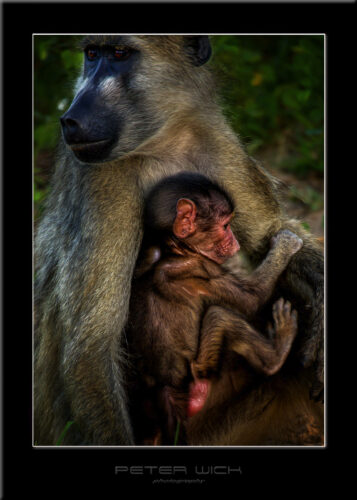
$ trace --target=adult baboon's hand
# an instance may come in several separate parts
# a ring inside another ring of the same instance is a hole
[[[315,401],[323,401],[324,383],[324,260],[322,251],[313,240],[312,237],[304,235],[304,245],[300,251],[293,257],[288,267],[284,285],[295,295],[297,300],[303,304],[304,314],[300,315],[299,318],[304,317],[304,320],[299,324],[298,345],[298,356],[301,363],[305,368],[310,367],[314,372],[314,380],[311,389],[310,395]]]

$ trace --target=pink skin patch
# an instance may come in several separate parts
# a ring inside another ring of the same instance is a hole
[[[189,393],[189,397],[187,411],[187,416],[191,417],[199,412],[203,407],[207,398],[209,389],[209,381],[204,379],[200,379],[195,381],[190,384]]]

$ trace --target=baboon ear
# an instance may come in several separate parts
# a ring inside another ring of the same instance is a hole
[[[187,237],[192,235],[196,230],[196,219],[197,211],[196,206],[194,202],[185,198],[183,198],[178,200],[176,208],[176,217],[173,226],[173,232],[175,236],[181,239],[187,238]]]
[[[206,63],[209,59],[212,51],[208,35],[202,35],[200,36],[184,36],[184,49],[186,53],[190,56],[191,60],[195,66],[200,66]]]

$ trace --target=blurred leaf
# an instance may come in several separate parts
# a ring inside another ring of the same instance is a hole
[[[254,86],[258,86],[262,83],[263,79],[263,77],[261,73],[255,73],[251,81],[251,85]]]
[[[316,211],[322,209],[324,205],[324,200],[323,195],[318,192],[309,186],[307,186],[302,189],[297,188],[296,186],[292,185],[290,188],[290,199],[296,199],[301,201],[308,206],[311,211]]]
[[[211,64],[221,85],[224,102],[224,111],[236,132],[248,142],[247,149],[258,153],[260,148],[277,146],[282,135],[288,132],[289,142],[286,152],[294,156],[279,159],[279,164],[299,174],[305,174],[309,171],[323,172],[324,136],[323,132],[324,114],[324,39],[322,35],[260,36],[241,36],[226,35],[211,37],[213,48],[213,58]],[[315,140],[310,139],[315,135]]]

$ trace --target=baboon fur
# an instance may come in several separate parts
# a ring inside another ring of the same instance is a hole
[[[268,249],[270,237],[282,228],[290,229],[303,239],[304,247],[292,259],[280,282],[280,287],[298,310],[300,322],[296,350],[307,366],[315,364],[315,383],[320,392],[323,376],[323,255],[319,246],[297,221],[287,218],[281,207],[278,182],[246,153],[240,141],[223,116],[211,74],[207,67],[193,65],[189,50],[183,50],[191,36],[94,36],[84,43],[108,44],[121,42],[140,51],[140,59],[128,85],[124,88],[121,83],[106,93],[102,100],[124,121],[124,126],[107,162],[84,164],[77,160],[71,150],[61,141],[45,213],[37,230],[36,243],[34,399],[35,427],[34,441],[39,445],[54,445],[69,421],[75,422],[64,437],[63,444],[81,445],[133,445],[132,432],[127,410],[127,396],[124,389],[124,376],[130,365],[125,349],[125,333],[132,276],[142,238],[143,195],[161,178],[185,170],[198,171],[221,183],[234,200],[237,215],[231,227],[237,235],[242,248],[254,266],[261,261]]]

